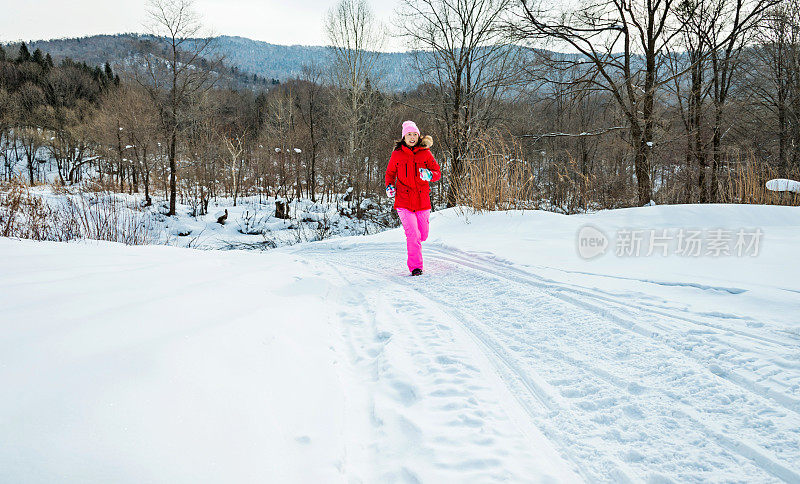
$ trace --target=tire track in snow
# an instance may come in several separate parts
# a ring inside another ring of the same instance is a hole
[[[657,308],[650,305],[635,304],[629,299],[623,299],[619,296],[597,289],[590,289],[545,278],[527,270],[521,269],[513,264],[493,258],[489,258],[446,245],[438,242],[438,245],[425,245],[425,251],[435,252],[439,258],[450,258],[452,262],[463,263],[468,266],[514,281],[520,282],[506,273],[512,272],[522,278],[522,282],[538,288],[570,293],[602,302],[609,303],[685,322],[690,324],[709,328],[720,333],[732,333],[752,340],[757,343],[796,349],[800,343],[800,335],[792,333],[784,333],[785,339],[780,340],[738,329],[728,327],[702,320],[702,318],[717,318],[726,320],[731,318],[695,312],[695,318],[686,317],[668,308]],[[359,251],[380,252],[397,257],[397,251],[392,248],[398,244],[379,244],[357,246]],[[310,248],[309,251],[324,254],[330,251],[319,248]]]
[[[719,340],[718,334],[732,333],[749,339],[769,350],[774,350],[775,346],[792,350],[798,353],[796,359],[800,359],[800,342],[781,341],[747,332],[689,318],[666,311],[619,300],[615,297],[607,294],[601,295],[591,291],[548,280],[505,263],[501,263],[477,256],[472,256],[458,249],[452,250],[435,247],[428,247],[437,253],[437,259],[445,260],[499,277],[518,284],[524,284],[543,291],[570,304],[589,310],[618,323],[621,327],[669,346],[701,364],[706,365],[707,369],[719,377],[727,380],[743,389],[760,397],[771,398],[787,410],[800,415],[800,399],[787,394],[778,392],[731,369],[724,369],[715,364],[699,358],[693,354],[691,344],[679,341],[670,342],[666,335],[676,334],[674,328],[665,326],[657,321],[650,321],[650,327],[643,326],[631,319],[640,319],[639,314],[630,315],[630,312],[637,312],[697,326],[710,327],[716,332],[712,335],[704,334],[704,342],[714,341],[742,352],[749,351],[730,342]],[[782,359],[768,362],[787,368],[800,370],[800,365]],[[573,293],[593,300],[599,304],[611,304],[618,307],[601,307],[573,297]],[[366,248],[371,251],[395,254],[387,248],[380,247],[376,249]],[[508,271],[514,272],[515,275],[507,275]]]
[[[722,446],[751,460],[777,477],[788,482],[800,482],[800,473],[780,463],[778,459],[765,450],[728,436],[721,432],[713,430],[710,426],[702,423],[703,418],[692,408],[682,404],[678,396],[667,393],[682,410],[682,412],[693,420],[703,432]],[[663,339],[632,321],[620,317],[604,309],[569,296],[548,291],[547,294],[553,297],[570,303],[576,306],[593,312],[617,323],[622,327],[660,343],[666,343]],[[777,394],[770,392],[769,397],[796,415],[797,411],[797,400],[787,395]],[[468,267],[486,272],[498,277],[514,282],[519,282],[516,278],[510,277],[502,273],[472,264],[467,261],[440,256],[438,257],[454,263],[462,263],[467,262]],[[734,384],[759,398],[763,399],[764,395],[721,372],[706,368],[712,373]],[[613,383],[620,384],[610,377],[608,372],[594,370],[595,374]],[[538,289],[542,286],[537,283],[527,284]],[[691,357],[702,364],[703,362]]]
[[[757,396],[770,398],[790,412],[800,415],[800,398],[777,392],[742,375],[716,367],[708,367],[708,362],[696,357],[689,351],[683,350],[665,338],[676,330],[656,323],[650,323],[661,332],[643,326],[633,320],[637,315],[619,316],[627,310],[638,311],[698,325],[709,326],[709,324],[657,310],[592,294],[591,292],[574,290],[561,286],[567,291],[591,298],[599,302],[611,303],[621,307],[611,309],[598,306],[576,298],[569,294],[562,294],[560,288],[556,291],[545,291],[550,295],[578,307],[594,312],[615,322],[621,327],[664,344],[680,352],[704,366],[714,374]],[[505,279],[511,282],[526,284],[535,288],[547,290],[550,285],[528,280],[525,276],[521,279],[461,258],[454,258],[439,254],[437,258],[455,263]],[[769,348],[773,349],[772,344],[797,350],[798,344],[792,345],[739,330],[719,327],[712,325],[715,329],[743,336],[757,342],[770,344]],[[712,337],[715,341],[743,352],[745,349]],[[800,369],[800,365],[788,364],[784,365]],[[538,277],[530,273],[529,277]]]
[[[563,411],[562,405],[555,402],[563,400],[552,390],[548,391],[543,387],[548,384],[533,376],[531,368],[524,369],[515,362],[508,349],[482,331],[479,326],[471,323],[471,319],[458,311],[447,308],[448,304],[442,300],[422,294],[417,290],[418,294],[426,299],[442,312],[449,315],[467,330],[477,344],[489,358],[501,378],[514,398],[534,423],[540,423]],[[545,426],[535,425],[540,431],[545,430],[546,437],[555,443],[561,451],[561,455],[573,463],[582,477],[588,481],[596,480],[598,475],[587,468],[586,463],[571,454],[571,445],[556,432],[548,431]],[[614,456],[607,456],[608,460],[613,461],[613,466],[608,477],[617,482],[635,482],[635,473],[620,459]],[[374,271],[346,262],[337,262],[331,266],[344,266],[371,276],[380,275]],[[413,289],[413,286],[397,282],[394,278],[380,276],[382,280],[391,284]],[[526,400],[522,395],[528,395],[534,402]],[[543,408],[548,411],[544,414],[538,408]]]
[[[661,392],[665,395],[669,396],[673,405],[678,407],[692,426],[706,437],[716,442],[722,447],[743,457],[753,461],[760,467],[773,475],[789,482],[795,482],[800,481],[800,474],[783,465],[775,457],[770,457],[766,451],[760,450],[741,441],[712,430],[709,426],[702,423],[702,418],[688,406],[681,403],[679,397],[665,392]],[[553,352],[559,361],[567,363],[594,374],[597,379],[610,383],[621,391],[625,391],[631,384],[614,376],[607,371],[585,364],[578,364],[576,360],[567,358],[564,353]],[[631,480],[636,480],[632,477],[637,474],[617,459],[610,459],[611,456],[606,455],[618,468],[622,475]],[[465,323],[471,319],[465,313],[451,309],[450,311]],[[483,340],[486,345],[497,348],[504,347],[500,342],[492,342],[484,333]],[[428,294],[428,298],[446,306],[446,302]],[[619,481],[620,474],[610,476],[599,476],[604,479],[609,477]],[[633,408],[631,412],[640,412],[639,408]],[[527,344],[529,340],[520,342]],[[644,386],[641,390],[648,390]]]
[[[797,472],[783,465],[775,458],[770,456],[754,447],[720,433],[701,423],[702,418],[691,407],[680,404],[678,413],[691,423],[699,431],[707,438],[716,442],[719,446],[744,457],[757,466],[784,480],[792,481],[800,478]],[[474,320],[470,325],[477,333],[484,346],[494,352],[495,357],[502,356],[501,360],[503,364],[514,369],[515,373],[524,381],[526,372],[513,362],[513,354],[509,352],[508,347],[500,344],[478,327],[480,322]],[[584,363],[583,370],[593,373],[594,377],[618,387],[625,385],[623,380],[609,378],[609,372],[593,370]],[[587,309],[583,302],[555,297],[559,302],[577,303],[576,307],[580,310],[588,311],[603,319],[609,319],[606,311],[596,311],[597,307],[590,305]],[[513,280],[503,274],[498,274],[485,268],[476,268],[478,270],[504,280],[519,284],[520,280]],[[472,319],[461,312],[447,308],[456,319],[467,322]],[[541,292],[553,298],[552,292],[544,290],[541,284],[523,284],[534,290]],[[639,332],[633,330],[632,334],[648,337],[652,340],[652,333],[645,328],[639,327]],[[436,302],[441,308],[445,308],[447,303],[434,297],[430,293],[425,296]],[[436,258],[455,264],[463,265],[463,260],[448,260],[440,255]],[[541,401],[542,396],[540,384],[539,391],[529,393]],[[570,361],[562,354],[560,361],[564,363],[576,364],[576,360]],[[549,395],[544,400],[557,401],[557,397]],[[618,470],[627,466],[614,462]],[[401,279],[407,284],[420,285],[405,279]],[[671,401],[680,403],[678,397],[672,396]],[[368,266],[377,267],[381,265],[379,260],[376,265],[368,264]],[[616,474],[615,479],[625,478]],[[363,271],[363,267],[353,267]],[[656,340],[654,341],[662,344],[665,342]],[[554,408],[552,404],[548,408]],[[624,473],[631,475],[629,471]],[[612,477],[606,474],[606,478]],[[365,271],[371,273],[375,271]]]
[[[440,258],[449,258],[453,262],[463,263],[477,270],[481,270],[517,282],[521,281],[504,272],[512,272],[521,277],[524,283],[540,288],[567,292],[602,302],[610,303],[653,314],[683,321],[695,325],[708,327],[721,332],[729,332],[752,340],[759,343],[791,348],[795,348],[800,343],[800,339],[787,334],[789,340],[783,341],[745,331],[691,318],[677,314],[667,309],[657,309],[650,306],[633,304],[630,300],[622,300],[617,296],[596,289],[590,290],[544,278],[529,271],[523,270],[513,265],[488,259],[480,256],[473,255],[456,248],[431,246],[426,248],[437,252]],[[710,317],[698,313],[697,317]]]

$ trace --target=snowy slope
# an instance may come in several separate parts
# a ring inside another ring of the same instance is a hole
[[[796,208],[749,206],[670,206],[610,211],[578,216],[506,212],[464,216],[454,209],[432,214],[431,237],[424,245],[426,275],[407,278],[402,231],[295,245],[263,253],[198,251],[169,247],[128,247],[105,243],[59,244],[0,239],[3,269],[0,273],[0,385],[10,397],[0,400],[0,482],[66,482],[386,482],[699,481],[800,482],[800,263],[797,258],[800,212]],[[763,237],[757,256],[616,256],[613,251],[589,261],[576,252],[576,232],[589,223],[612,238],[620,229],[762,229]]]

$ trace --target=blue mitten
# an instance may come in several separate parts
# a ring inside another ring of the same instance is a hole
[[[396,194],[396,190],[394,186],[395,185],[388,185],[386,188],[386,193],[389,198],[394,198]]]
[[[433,175],[431,171],[425,168],[421,168],[419,169],[420,177],[421,179],[425,181],[430,181],[431,180]]]

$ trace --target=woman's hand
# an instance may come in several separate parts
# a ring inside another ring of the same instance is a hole
[[[426,181],[430,181],[433,177],[433,175],[431,171],[425,168],[420,168],[419,171],[419,175],[422,180]]]

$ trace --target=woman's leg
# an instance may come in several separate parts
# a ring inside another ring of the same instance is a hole
[[[428,237],[429,233],[429,219],[430,209],[426,210],[416,211],[417,223],[420,234],[420,241],[426,241]]]
[[[397,211],[402,223],[406,238],[407,244],[407,265],[410,272],[416,268],[422,268],[422,262],[420,232],[417,221],[417,217],[415,213],[403,208],[398,208]]]

